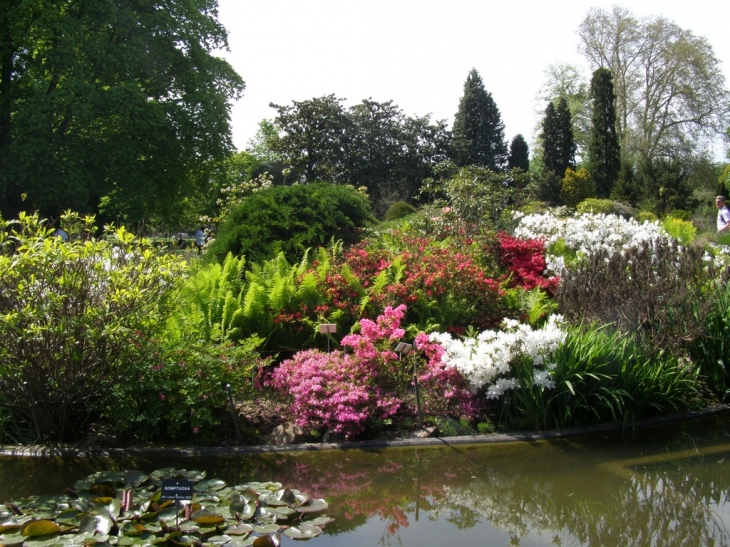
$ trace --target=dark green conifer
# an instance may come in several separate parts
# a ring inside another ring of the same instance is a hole
[[[490,93],[485,90],[482,79],[476,69],[471,70],[464,85],[464,94],[460,101],[453,128],[453,140],[452,159],[460,166],[474,165],[487,168],[494,171],[502,171],[507,159],[507,146],[504,135],[504,125],[499,111]]]
[[[576,144],[574,139],[571,116],[566,99],[562,98],[558,101],[557,109],[553,103],[548,104],[542,124],[543,156],[543,163],[546,170],[554,173],[562,178],[568,168],[575,169],[575,162]]]
[[[518,168],[524,171],[529,171],[529,148],[527,143],[522,135],[518,133],[511,142],[508,160],[508,169]]]
[[[608,198],[618,178],[621,166],[619,142],[616,129],[615,98],[613,80],[610,70],[603,68],[599,68],[593,74],[590,91],[592,111],[592,123],[588,148],[588,161],[596,192],[596,198]]]

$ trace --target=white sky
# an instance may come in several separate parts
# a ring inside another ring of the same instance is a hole
[[[577,28],[591,7],[610,8],[616,1],[538,0],[366,0],[219,0],[219,19],[229,32],[230,52],[222,53],[246,82],[245,96],[232,107],[233,144],[242,151],[264,118],[273,119],[275,111],[268,106],[270,102],[284,105],[329,94],[345,99],[348,106],[369,98],[378,101],[391,100],[409,116],[431,114],[433,119],[445,119],[451,126],[469,69],[476,68],[500,110],[508,141],[521,132],[530,143],[537,120],[535,96],[545,80],[543,71],[549,64],[568,63],[583,66],[589,79],[588,68],[578,51]],[[728,88],[730,84],[730,3],[726,0],[633,0],[625,3],[636,17],[662,15],[708,40],[721,64]]]

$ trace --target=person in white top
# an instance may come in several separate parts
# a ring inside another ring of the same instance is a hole
[[[730,211],[726,205],[726,200],[724,196],[721,195],[716,197],[715,204],[718,210],[717,223],[717,229],[718,233],[726,233],[730,232]]]
[[[196,246],[199,254],[203,253],[201,252],[206,240],[205,229],[202,225],[195,235],[196,239]]]

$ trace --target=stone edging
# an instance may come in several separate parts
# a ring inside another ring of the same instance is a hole
[[[730,406],[726,405],[715,405],[707,408],[640,420],[632,424],[619,422],[615,422],[575,428],[569,428],[539,432],[521,432],[466,436],[407,439],[388,441],[370,441],[335,443],[309,443],[275,446],[188,447],[136,448],[95,448],[83,449],[68,447],[61,448],[42,446],[0,446],[0,456],[37,457],[184,457],[207,456],[234,456],[238,455],[331,450],[374,449],[401,447],[467,445],[514,442],[531,442],[580,436],[588,436],[624,430],[654,428],[728,411]]]

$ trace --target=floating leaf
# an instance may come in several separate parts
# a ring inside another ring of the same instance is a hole
[[[214,544],[222,545],[228,542],[232,539],[230,536],[226,535],[216,535],[218,536],[214,536],[207,538],[206,542],[208,542]]]
[[[205,480],[195,485],[195,491],[217,491],[222,489],[227,485],[223,480],[217,479],[212,478],[212,479]]]
[[[59,534],[57,533],[52,534],[34,537],[30,537],[29,539],[25,540],[24,545],[30,547],[48,547],[55,544],[58,540]]]
[[[280,534],[276,533],[272,535],[264,535],[260,536],[253,541],[252,544],[253,547],[277,547],[281,544]]]
[[[75,508],[69,508],[59,513],[56,517],[56,522],[60,523],[69,524],[77,524],[80,520],[80,516],[84,513]]]
[[[313,513],[323,511],[327,509],[328,503],[323,499],[310,499],[302,505],[296,507],[296,511],[303,513]]]
[[[261,534],[271,534],[277,532],[280,528],[280,526],[276,524],[269,524],[265,525],[258,525],[253,527],[254,532]]]
[[[20,523],[14,520],[12,520],[0,525],[0,534],[7,532],[5,531],[14,530],[19,530],[21,525]]]
[[[317,526],[306,524],[302,524],[297,527],[289,527],[282,532],[284,535],[292,539],[301,540],[307,540],[318,536],[322,534],[322,529]]]
[[[221,515],[205,509],[200,509],[202,510],[197,511],[192,514],[192,520],[200,524],[217,524],[222,522],[226,519]]]
[[[243,539],[234,539],[225,546],[227,547],[250,547],[257,538],[255,536],[251,536]]]
[[[124,481],[124,485],[128,487],[132,487],[136,488],[145,482],[149,479],[149,475],[137,470],[129,470],[124,472],[123,477]]]
[[[332,522],[334,522],[334,519],[323,515],[307,521],[307,524],[322,527]]]
[[[30,537],[44,536],[60,532],[60,526],[54,522],[47,520],[38,520],[26,523],[21,530],[21,534]]]
[[[292,504],[296,502],[295,494],[291,489],[286,488],[278,490],[275,494],[276,498],[277,499],[284,502],[288,504]]]
[[[285,506],[283,507],[276,507],[274,510],[278,518],[282,518],[285,520],[297,513],[294,509]]]
[[[225,530],[225,534],[233,536],[245,536],[249,534],[253,531],[253,527],[251,525],[243,523],[235,524],[230,526]]]

